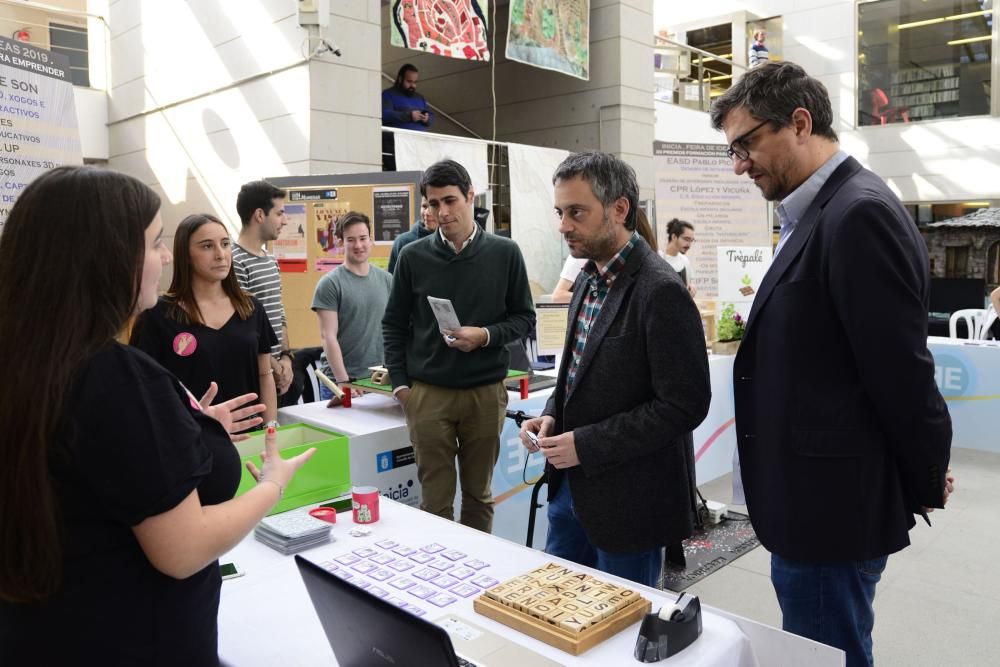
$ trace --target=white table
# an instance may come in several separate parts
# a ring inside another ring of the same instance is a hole
[[[385,495],[415,507],[419,506],[421,495],[404,415],[394,398],[380,394],[369,393],[353,399],[351,408],[326,408],[326,400],[279,409],[279,418],[283,424],[300,422],[346,434],[350,442],[350,461],[352,482],[356,485],[375,485]],[[494,470],[492,490],[496,500],[493,534],[524,544],[526,537],[531,487],[524,480],[533,481],[542,473],[544,459],[538,454],[531,455],[525,468],[526,449],[520,444],[516,423],[508,419],[504,423],[500,438],[500,454]],[[697,481],[702,484],[730,472],[735,444],[733,425],[735,412],[732,385],[733,356],[711,356],[709,362],[712,390],[712,399],[708,415],[694,433]],[[531,415],[539,415],[553,389],[535,391],[526,399],[521,400],[518,392],[508,392],[510,410],[522,410]],[[544,507],[536,515],[536,546],[542,546],[547,528],[547,519]],[[460,501],[456,497],[456,513]]]
[[[237,563],[247,571],[245,576],[223,582],[219,618],[219,652],[223,663],[242,667],[284,665],[299,667],[337,664],[292,558],[280,554],[248,537],[221,560]],[[416,548],[432,542],[459,549],[492,565],[482,572],[502,581],[554,559],[550,556],[382,498],[380,519],[370,537],[354,538],[347,533],[353,524],[342,519],[333,529],[337,542],[304,552],[304,556],[317,563],[386,538]],[[671,667],[684,665],[742,667],[777,664],[824,666],[842,665],[842,652],[738,617],[734,617],[703,605],[703,635],[695,644],[661,664]],[[426,609],[428,620],[453,612],[565,665],[599,665],[603,667],[633,664],[632,652],[638,629],[638,622],[577,658],[473,612],[472,599],[461,599],[443,610],[408,596],[407,601]],[[674,601],[675,595],[644,587],[564,561],[566,565],[633,588],[652,601],[654,610]]]

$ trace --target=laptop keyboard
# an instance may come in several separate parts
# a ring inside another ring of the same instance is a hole
[[[456,655],[459,667],[477,667],[477,664],[467,660],[459,656]]]
[[[544,375],[531,375],[529,378],[529,392],[531,391],[554,387],[559,380],[555,377]],[[520,391],[520,380],[517,378],[512,380],[506,380],[504,383],[506,388],[511,391]]]

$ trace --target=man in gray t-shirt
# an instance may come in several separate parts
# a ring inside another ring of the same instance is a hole
[[[318,317],[324,350],[321,368],[328,377],[339,383],[370,375],[368,368],[384,362],[381,322],[391,288],[391,274],[368,263],[373,244],[369,218],[364,214],[352,211],[345,214],[337,221],[336,236],[344,245],[346,254],[345,263],[322,277],[316,286],[312,306]],[[329,398],[333,395],[326,387],[320,386],[321,398]]]

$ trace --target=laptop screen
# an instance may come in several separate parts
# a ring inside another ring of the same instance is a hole
[[[531,372],[530,362],[524,345],[524,341],[519,339],[511,342],[506,345],[510,355],[510,369],[513,370]]]
[[[314,607],[338,663],[342,667],[377,667],[383,665],[395,667],[425,667],[429,665],[457,667],[458,663],[450,638],[443,628],[424,620],[341,579],[310,561],[296,555],[295,561]]]

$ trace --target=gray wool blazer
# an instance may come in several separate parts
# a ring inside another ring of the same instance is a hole
[[[678,274],[640,238],[613,284],[589,336],[572,390],[567,394],[565,387],[575,324],[588,286],[582,275],[577,278],[568,316],[569,325],[557,385],[542,414],[555,418],[554,435],[572,431],[581,465],[560,471],[548,465],[550,500],[565,479],[569,479],[575,512],[593,546],[612,553],[633,553],[679,542],[692,534],[692,493],[685,452],[690,450],[690,434],[708,413],[711,393],[707,355],[701,317]]]

